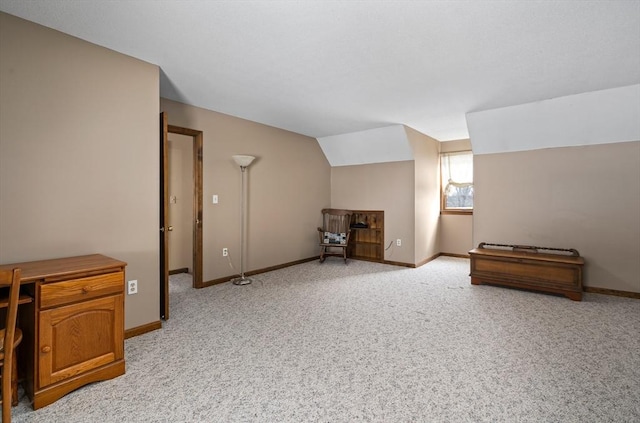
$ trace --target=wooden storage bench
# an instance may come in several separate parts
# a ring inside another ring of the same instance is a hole
[[[573,300],[578,301],[582,300],[582,276],[584,260],[579,254],[577,250],[498,244],[490,244],[482,242],[477,248],[470,251],[471,284],[478,285],[485,283],[508,286],[539,291],[561,294]]]

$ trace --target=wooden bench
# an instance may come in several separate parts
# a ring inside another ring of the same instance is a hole
[[[527,289],[564,295],[573,300],[578,301],[582,300],[582,277],[584,260],[575,249],[566,249],[498,244],[492,244],[481,242],[477,248],[470,251],[471,284],[478,285],[485,283]]]

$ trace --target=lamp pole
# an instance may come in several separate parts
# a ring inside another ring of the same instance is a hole
[[[240,167],[241,173],[241,248],[240,269],[241,267],[240,277],[233,280],[233,284],[238,285],[248,285],[253,281],[249,278],[246,278],[244,273],[245,251],[245,245],[246,231],[245,227],[246,215],[246,192],[245,173],[247,168],[256,157],[243,155],[236,155],[232,157]]]

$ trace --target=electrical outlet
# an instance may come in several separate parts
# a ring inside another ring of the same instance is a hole
[[[228,248],[223,248],[222,251],[222,255],[223,257],[227,257],[228,255]]]
[[[400,247],[402,245],[401,240],[402,239],[397,239],[396,241],[396,245]]]
[[[128,292],[127,290],[128,295],[130,295],[137,294],[138,290],[138,286],[137,285],[138,281],[136,280],[130,280],[132,281],[128,281]]]

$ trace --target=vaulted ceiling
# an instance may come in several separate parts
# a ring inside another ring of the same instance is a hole
[[[314,137],[324,137],[398,124],[404,124],[441,141],[468,137],[466,113],[640,83],[640,2],[636,0],[582,1],[405,1],[389,0],[365,1],[160,1],[0,0],[0,10],[160,66],[162,97],[237,116]]]

